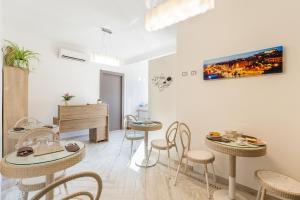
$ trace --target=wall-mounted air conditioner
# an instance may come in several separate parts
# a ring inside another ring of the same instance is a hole
[[[88,54],[84,53],[71,50],[63,49],[59,49],[59,58],[67,59],[77,61],[84,62],[89,61],[90,58]]]

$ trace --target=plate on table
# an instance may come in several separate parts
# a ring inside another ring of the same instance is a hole
[[[248,141],[248,143],[256,146],[266,146],[266,142],[262,140],[258,139],[255,141]]]
[[[52,129],[57,127],[57,125],[44,125],[41,127]]]
[[[222,137],[221,133],[217,132],[210,132],[207,136],[207,138],[214,140],[218,140],[218,141],[222,139]]]
[[[51,125],[45,125],[42,127],[52,129],[55,128]]]
[[[222,133],[216,132],[211,132],[206,136],[207,138],[208,139],[214,141],[222,142],[227,143],[231,142],[232,141],[228,139],[223,137],[221,134]]]
[[[207,139],[218,142],[229,143],[232,141],[228,139],[223,137],[210,137],[209,135],[205,136],[207,137]]]
[[[259,146],[265,146],[266,144],[267,143],[255,137],[247,135],[242,135],[241,137],[245,139],[246,142],[252,145]]]
[[[25,130],[25,128],[21,127],[15,127],[14,126],[13,131],[18,132],[24,132]]]
[[[245,135],[241,135],[241,137],[247,140],[252,140],[250,139],[256,140],[257,138],[253,136]]]

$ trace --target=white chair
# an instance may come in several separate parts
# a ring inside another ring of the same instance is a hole
[[[14,127],[20,127],[29,129],[36,128],[43,123],[41,123],[41,122],[34,118],[28,117],[24,117],[20,119],[15,123]]]
[[[65,185],[67,182],[84,177],[85,178],[93,178],[97,183],[97,192],[95,196],[89,191],[81,191],[73,193],[62,198],[62,200],[69,200],[73,199],[73,200],[77,199],[78,200],[82,199],[99,200],[102,190],[102,186],[103,186],[101,177],[97,174],[93,172],[82,172],[77,174],[71,175],[56,181],[50,185],[45,188],[34,196],[31,200],[40,200],[44,196],[50,191],[63,184]],[[81,197],[85,197],[86,198],[81,198]]]
[[[133,152],[133,142],[139,140],[143,140],[144,138],[144,133],[133,130],[129,127],[129,123],[136,121],[137,121],[136,117],[132,115],[126,115],[124,118],[124,126],[123,124],[124,130],[124,135],[123,139],[122,144],[123,145],[125,138],[130,141],[131,141],[131,151],[130,158],[132,158]]]
[[[27,145],[33,145],[37,144],[39,138],[48,138],[50,142],[51,141],[55,141],[56,134],[50,129],[46,128],[37,128],[31,130],[26,134],[20,137],[20,138],[17,143],[16,147],[17,149]],[[33,177],[35,178],[30,178],[22,179],[18,181],[18,187],[22,193],[23,197],[23,199],[27,200],[28,198],[28,193],[31,192],[43,189],[46,185],[46,178],[44,177]],[[65,176],[65,171],[64,171],[56,173],[55,176],[55,180],[59,180]],[[68,193],[67,186],[65,183],[64,185],[66,193]]]
[[[158,158],[157,161],[158,162],[160,157],[160,151],[162,150],[167,151],[168,155],[168,168],[171,176],[170,159],[170,149],[172,149],[174,147],[177,153],[178,159],[178,160],[180,159],[179,156],[178,149],[176,143],[176,138],[178,130],[179,123],[180,122],[176,121],[169,126],[166,132],[165,139],[156,139],[151,141],[151,146],[149,155],[146,166],[147,165],[148,166],[149,159],[151,155],[152,151],[152,149],[157,149],[159,152]]]
[[[206,180],[206,184],[207,188],[208,198],[210,197],[209,188],[208,172],[207,165],[211,164],[213,172],[213,177],[215,182],[216,180],[215,174],[214,167],[213,163],[215,159],[215,155],[207,151],[197,150],[191,150],[190,146],[191,144],[191,132],[188,126],[184,123],[180,123],[179,128],[180,134],[180,138],[183,150],[182,149],[182,154],[180,160],[177,170],[175,181],[175,186],[176,184],[178,175],[183,159],[186,159],[185,170],[186,171],[188,163],[188,161],[191,161],[197,164],[203,164],[204,166],[204,172]]]

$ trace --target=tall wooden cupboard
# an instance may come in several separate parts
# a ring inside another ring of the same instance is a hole
[[[14,150],[16,141],[12,140],[8,138],[8,130],[14,126],[14,125],[20,118],[28,116],[28,71],[18,68],[6,66],[3,69],[3,99],[2,104],[3,112],[2,121],[3,119],[2,135],[2,139],[3,155],[6,155]]]

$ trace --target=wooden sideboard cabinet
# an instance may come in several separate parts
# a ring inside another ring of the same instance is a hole
[[[109,137],[108,114],[108,104],[90,104],[88,105],[69,105],[65,106],[61,105],[58,106],[58,117],[53,117],[53,123],[59,125],[59,132],[60,134],[69,132],[82,130],[89,129],[89,136],[90,142],[108,141]]]

